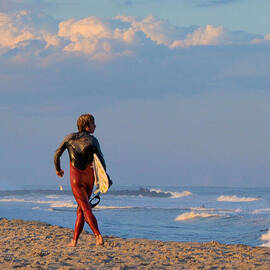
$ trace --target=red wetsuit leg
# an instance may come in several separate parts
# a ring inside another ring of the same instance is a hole
[[[74,232],[73,239],[74,241],[75,239],[76,243],[83,229],[85,221],[84,216],[82,209],[81,209],[79,205],[77,208],[77,215],[76,219]]]
[[[95,235],[100,235],[98,227],[97,221],[88,202],[91,195],[94,183],[94,174],[93,169],[90,165],[84,170],[80,170],[76,168],[70,163],[70,181],[72,190],[74,197],[78,204],[77,212],[77,216],[75,225],[74,234],[73,240],[77,241],[78,238],[83,229],[84,223],[86,221]]]

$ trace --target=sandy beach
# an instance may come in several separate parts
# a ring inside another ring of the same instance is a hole
[[[104,246],[96,247],[93,235],[87,232],[83,232],[76,248],[65,247],[72,237],[72,230],[35,221],[28,221],[0,219],[0,268],[3,269],[270,269],[270,249],[262,247],[253,247],[242,245],[227,245],[216,242],[196,243],[166,242],[142,239],[126,239],[110,236],[105,236],[105,242]]]

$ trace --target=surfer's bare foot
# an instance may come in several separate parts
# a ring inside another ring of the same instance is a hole
[[[66,246],[71,247],[76,247],[77,243],[78,242],[72,239],[68,245]]]
[[[104,241],[102,235],[96,235],[96,246],[99,246],[104,244]]]

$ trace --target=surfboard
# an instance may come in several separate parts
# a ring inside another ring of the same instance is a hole
[[[106,172],[104,168],[97,155],[94,152],[93,157],[93,165],[94,169],[95,183],[96,189],[94,192],[94,194],[102,193],[106,193],[108,190],[110,186],[110,182]]]

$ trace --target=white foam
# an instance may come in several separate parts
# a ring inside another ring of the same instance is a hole
[[[261,200],[260,198],[248,197],[237,197],[236,195],[228,196],[227,196],[222,195],[218,197],[217,200],[218,201],[236,202],[249,202],[254,201]]]
[[[7,198],[5,199],[1,199],[0,202],[21,202],[26,203],[45,204],[49,204],[49,209],[64,208],[76,208],[77,206],[77,204],[70,200],[68,201],[47,200],[30,200],[15,198]],[[126,209],[133,208],[135,207],[129,206],[103,206],[99,205],[94,208],[96,209]],[[48,195],[50,196],[45,196],[48,198],[56,198],[55,195]],[[39,207],[37,206],[35,207],[31,208],[33,209],[38,209]]]
[[[67,206],[70,202],[71,201],[66,202],[53,200],[33,200],[33,199],[31,200],[15,198],[8,198],[4,199],[0,199],[0,202],[21,202],[26,203],[43,204],[52,204],[50,205],[67,204]]]
[[[252,214],[257,214],[261,213],[270,212],[270,208],[264,208],[262,209],[257,209],[253,211],[252,210]]]
[[[26,200],[24,199],[12,198],[8,198],[10,199],[0,199],[0,202],[26,202]]]
[[[169,192],[165,192],[160,189],[152,188],[151,187],[150,192],[163,193],[167,193]]]
[[[47,195],[46,198],[52,199],[56,199],[59,198],[59,195]]]
[[[191,212],[187,212],[180,215],[175,218],[175,221],[182,221],[189,220],[193,219],[202,218],[217,217],[220,216],[220,215],[212,213],[208,213],[204,212],[205,213],[192,211]]]
[[[192,211],[207,212],[219,212],[219,214],[222,213],[226,213],[224,214],[231,213],[237,213],[242,212],[242,209],[239,208],[235,209],[229,209],[213,208],[205,208],[203,205],[202,207],[198,207],[190,208]]]
[[[53,208],[76,208],[77,206],[78,205],[73,202],[69,201],[70,202],[55,202],[50,204],[50,207]]]
[[[189,196],[193,195],[192,194],[192,193],[188,191],[184,191],[180,193],[178,192],[169,192],[172,194],[172,198],[179,198]]]
[[[197,207],[189,208],[193,211],[218,211],[218,209],[214,208],[206,208],[203,206],[201,207]]]
[[[135,207],[129,206],[106,206],[98,205],[93,209],[128,209],[133,208]]]
[[[266,247],[270,247],[270,230],[268,230],[267,233],[262,235],[260,239],[260,240],[265,241],[267,242],[265,243],[264,243],[260,246]]]
[[[157,189],[154,188],[150,189],[150,192],[163,193],[171,195],[171,198],[179,198],[189,196],[193,195],[192,194],[192,193],[188,191],[179,192],[163,191],[161,189]]]

